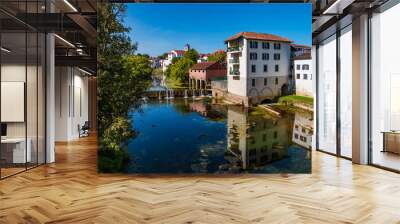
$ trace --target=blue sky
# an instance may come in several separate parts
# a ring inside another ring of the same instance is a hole
[[[273,34],[289,38],[296,43],[311,45],[311,4],[262,4],[258,3],[232,4],[160,4],[152,3],[136,4],[128,4],[127,14],[124,23],[133,29],[130,34],[133,41],[138,42],[138,48],[137,53],[144,53],[154,56],[160,55],[173,49],[183,49],[183,44],[188,43],[201,53],[209,53],[219,49],[225,49],[224,40],[237,33],[243,31],[250,31]]]

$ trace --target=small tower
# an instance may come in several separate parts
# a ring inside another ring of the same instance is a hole
[[[185,44],[184,47],[184,51],[186,51],[190,50],[190,45],[189,44]]]

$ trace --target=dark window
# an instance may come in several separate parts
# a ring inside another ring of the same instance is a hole
[[[281,49],[281,44],[279,43],[274,43],[274,49]]]
[[[300,74],[296,74],[296,78],[298,79],[302,78],[300,76]]]
[[[257,53],[252,52],[251,54],[250,52],[250,60],[257,60]]]
[[[255,81],[257,80],[253,79],[252,80],[252,87],[255,87]]]
[[[265,65],[262,67],[264,68],[264,72],[268,72],[268,67],[269,66]]]
[[[251,70],[254,74],[256,71],[256,65],[252,65]]]
[[[297,125],[295,125],[295,129],[298,130],[299,126]]]
[[[274,60],[280,60],[280,54],[279,53],[275,53],[274,56]]]
[[[270,47],[269,42],[263,42],[262,44],[262,48],[265,49],[269,49]]]
[[[269,60],[269,54],[267,53],[262,53],[262,60]]]
[[[258,48],[258,42],[256,41],[250,41],[250,48]]]
[[[300,70],[301,69],[301,65],[299,64],[297,65],[296,66],[297,70]]]
[[[275,78],[275,84],[278,85],[278,78]]]
[[[303,79],[307,80],[307,74],[303,74]]]
[[[267,84],[267,78],[264,78],[264,86],[268,85]]]
[[[275,65],[275,72],[278,72],[279,70],[279,65]]]
[[[299,135],[298,137],[298,134],[295,134],[295,139],[298,139]]]
[[[302,70],[309,70],[309,65],[308,65],[304,64],[306,65],[302,65]]]
[[[276,130],[274,133],[274,138],[276,139],[278,136],[278,134]]]

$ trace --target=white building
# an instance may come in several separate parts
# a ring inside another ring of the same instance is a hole
[[[168,55],[166,59],[162,61],[162,68],[163,72],[165,72],[170,64],[172,64],[172,60],[175,58],[182,58],[186,52],[187,51],[190,49],[190,45],[188,44],[187,43],[184,47],[184,50],[171,50],[168,54]]]
[[[313,81],[312,66],[312,62],[311,55],[309,54],[305,54],[293,58],[294,68],[294,75],[295,83],[296,95],[307,96],[313,97]]]
[[[228,99],[235,102],[242,103],[247,106],[253,104],[257,104],[267,100],[271,100],[278,96],[287,93],[288,87],[288,78],[291,73],[290,69],[291,63],[291,43],[293,42],[286,38],[274,35],[268,34],[249,32],[241,32],[225,40],[227,47],[227,65]]]
[[[311,54],[311,47],[306,45],[293,44],[291,45],[293,54],[294,58],[295,57],[305,54]]]

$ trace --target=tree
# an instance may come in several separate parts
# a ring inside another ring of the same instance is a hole
[[[128,35],[129,28],[125,27],[122,20],[126,10],[125,4],[111,3],[102,2],[98,4],[98,33],[97,37],[98,49],[98,70],[97,74],[98,88],[98,136],[99,140],[98,163],[98,170],[101,172],[120,172],[126,167],[129,160],[129,155],[127,152],[127,141],[134,136],[134,132],[129,115],[130,110],[140,107],[142,96],[151,83],[152,68],[148,57],[139,55],[133,55],[137,45],[131,41]]]
[[[171,60],[171,64],[174,64],[182,58],[176,57],[175,57]]]
[[[212,62],[210,61],[225,62],[226,60],[226,53],[223,51],[218,51],[208,56],[208,61]]]
[[[189,75],[189,69],[196,63],[191,60],[187,58],[183,58],[179,60],[174,64],[171,64],[167,70],[170,69],[169,74],[169,78],[171,78],[181,83],[184,83],[188,81]]]
[[[184,57],[185,58],[186,58],[190,60],[194,63],[196,63],[198,58],[199,58],[199,56],[198,52],[194,49],[189,49],[189,50],[185,52]]]
[[[168,57],[168,53],[164,53],[156,58],[160,59],[166,59]]]

